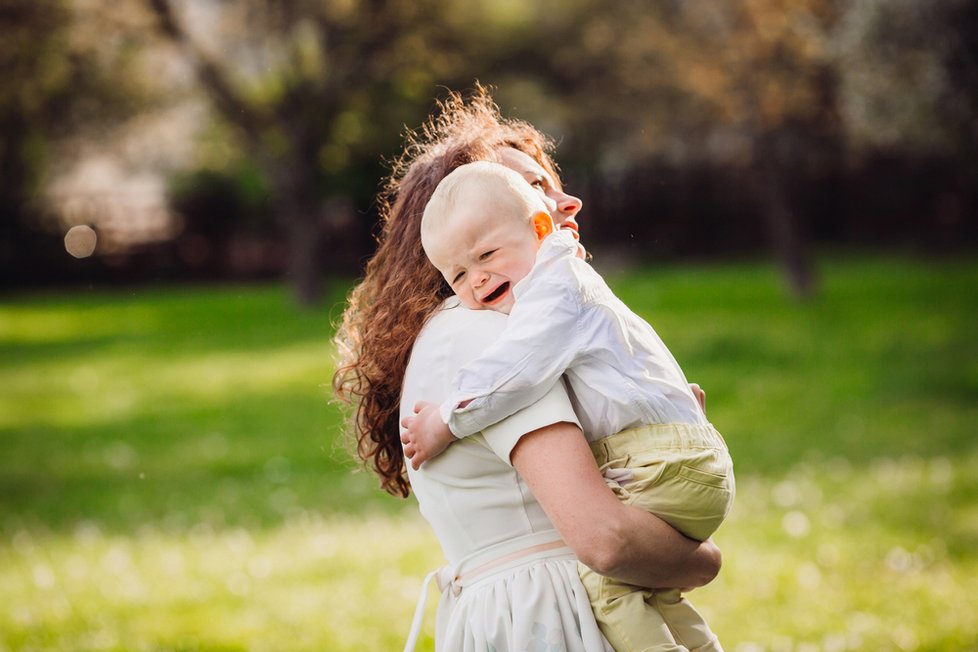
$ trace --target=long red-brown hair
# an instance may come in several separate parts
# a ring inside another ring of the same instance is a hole
[[[332,384],[338,397],[352,405],[348,427],[356,441],[354,452],[380,476],[383,490],[406,498],[410,492],[400,440],[399,405],[403,378],[415,338],[434,309],[452,293],[438,271],[428,261],[421,246],[420,223],[425,207],[439,181],[460,165],[481,160],[496,161],[496,150],[512,146],[533,158],[557,180],[559,176],[550,155],[553,143],[533,126],[521,121],[502,118],[488,91],[479,85],[467,100],[454,91],[438,105],[438,111],[418,131],[407,134],[403,153],[395,160],[392,172],[378,198],[381,227],[377,250],[366,266],[364,278],[352,291],[335,339],[340,359]]]

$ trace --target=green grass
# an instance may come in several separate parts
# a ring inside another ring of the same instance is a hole
[[[341,449],[338,409],[328,401],[333,354],[328,338],[346,287],[337,283],[327,309],[297,313],[279,286],[88,291],[0,299],[0,650],[389,650],[402,646],[421,579],[442,557],[413,503],[385,497]],[[737,468],[738,498],[730,519],[716,536],[726,559],[720,578],[692,595],[730,651],[978,650],[978,388],[978,261],[925,262],[893,259],[844,258],[822,260],[822,293],[808,304],[786,299],[774,269],[760,264],[668,268],[610,278],[624,300],[653,323],[691,378],[708,389],[710,414],[729,442]],[[430,612],[421,649],[432,649]]]

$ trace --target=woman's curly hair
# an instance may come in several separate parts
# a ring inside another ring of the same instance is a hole
[[[438,183],[455,168],[474,161],[495,161],[497,149],[511,147],[528,154],[557,179],[557,169],[550,157],[553,142],[526,122],[502,118],[486,87],[477,85],[468,100],[455,91],[438,104],[438,110],[419,130],[407,133],[403,152],[394,162],[392,172],[378,197],[381,230],[376,252],[366,266],[364,278],[352,291],[335,338],[340,360],[332,380],[335,393],[342,400],[350,404],[349,426],[357,456],[380,476],[382,487],[391,494],[407,497],[410,492],[400,440],[399,405],[403,378],[415,340],[428,317],[452,292],[438,271],[427,260],[420,240],[420,222],[426,205]]]

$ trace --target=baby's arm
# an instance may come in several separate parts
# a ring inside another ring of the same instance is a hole
[[[404,453],[416,471],[426,461],[438,455],[457,439],[473,434],[534,403],[546,394],[571,363],[578,351],[573,339],[578,321],[578,303],[576,295],[546,282],[526,288],[507,320],[506,328],[496,342],[479,357],[469,363],[458,372],[453,383],[457,391],[440,407],[423,401],[414,406],[414,416],[404,418],[401,423]]]
[[[545,394],[580,354],[580,323],[581,301],[575,282],[564,269],[549,270],[546,277],[535,278],[524,288],[509,317],[504,331],[500,338],[479,357],[463,367],[457,374],[453,383],[455,390],[441,407],[441,418],[457,438],[474,434],[535,402]]]
[[[579,352],[575,340],[579,332],[580,297],[574,276],[567,263],[578,254],[576,241],[568,238],[568,242],[556,245],[538,264],[525,280],[501,337],[479,357],[461,369],[452,382],[455,390],[440,408],[422,401],[414,406],[414,416],[405,417],[400,424],[404,429],[401,435],[405,456],[410,459],[414,469],[441,453],[456,439],[476,433],[533,403],[546,394]]]

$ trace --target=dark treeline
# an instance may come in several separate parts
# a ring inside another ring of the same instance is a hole
[[[0,284],[9,289],[55,284],[274,278],[286,275],[300,303],[316,302],[324,273],[356,274],[372,249],[377,214],[373,199],[405,128],[418,126],[447,88],[466,90],[477,80],[491,85],[504,115],[528,120],[554,137],[567,186],[586,201],[581,225],[592,249],[638,262],[740,255],[772,255],[794,293],[804,296],[816,290],[812,253],[822,248],[905,249],[934,254],[972,251],[978,242],[978,8],[963,0],[908,1],[780,0],[725,4],[698,0],[616,3],[613,10],[598,0],[535,3],[531,6],[457,0],[359,0],[340,4],[310,0],[259,0],[233,5],[198,0],[126,0],[101,9],[67,0],[12,0],[0,13],[0,60],[7,80],[0,92],[0,237]],[[122,180],[95,187],[64,181],[92,153],[115,162]],[[100,235],[95,255],[81,260],[68,256],[61,238],[72,224],[88,224]],[[159,207],[120,203],[128,176],[160,180]]]

